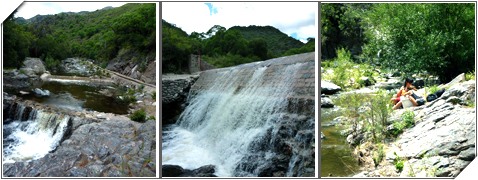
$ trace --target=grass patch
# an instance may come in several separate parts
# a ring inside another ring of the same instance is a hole
[[[146,120],[146,114],[145,109],[141,108],[142,109],[137,110],[130,115],[129,118],[134,121],[139,122],[145,122]]]

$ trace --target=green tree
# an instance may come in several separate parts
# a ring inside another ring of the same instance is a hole
[[[3,22],[3,60],[4,58],[3,67],[13,67],[17,68],[21,66],[23,61],[25,57],[29,56],[29,48],[31,44],[31,40],[33,39],[33,35],[27,31],[25,27],[14,22],[13,14],[17,12],[15,11]]]
[[[406,74],[425,72],[425,71],[438,76],[445,82],[463,72],[467,72],[474,69],[474,37],[475,21],[474,16],[475,4],[406,4],[385,3],[381,4],[376,4],[367,12],[362,14],[367,37],[369,42],[365,45],[364,50],[363,58],[370,62],[380,64],[384,67],[400,69]]]

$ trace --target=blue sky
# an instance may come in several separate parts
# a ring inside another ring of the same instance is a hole
[[[181,28],[189,34],[194,31],[199,32],[205,32],[215,25],[220,25],[227,28],[234,26],[246,26],[253,25],[264,26],[268,25],[273,26],[292,37],[300,40],[305,43],[309,37],[316,37],[318,33],[318,28],[315,23],[317,17],[318,3],[314,2],[212,2],[208,3],[200,2],[163,2],[162,13],[163,19]]]

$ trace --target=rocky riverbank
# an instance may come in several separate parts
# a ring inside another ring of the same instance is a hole
[[[385,160],[378,164],[366,166],[366,170],[356,175],[355,177],[456,177],[476,156],[475,152],[476,112],[474,106],[469,107],[468,103],[471,102],[475,103],[475,80],[456,83],[452,86],[437,100],[430,102],[423,106],[406,109],[416,113],[415,124],[412,128],[406,130],[392,142],[386,144],[385,151]],[[372,154],[364,146],[356,149],[357,154],[362,155],[360,158],[367,164],[373,163]],[[407,110],[398,110],[390,117],[391,121],[397,120]],[[397,170],[394,160],[399,157],[403,163],[403,170]]]
[[[8,177],[104,177],[147,176],[152,177],[156,175],[156,142],[155,138],[156,130],[156,121],[148,121],[144,123],[139,123],[132,121],[126,116],[102,113],[68,111],[68,110],[45,106],[36,102],[21,100],[4,93],[4,100],[3,104],[4,112],[8,112],[15,111],[13,114],[19,114],[15,110],[13,105],[18,103],[30,109],[40,110],[44,113],[60,114],[67,115],[71,117],[68,129],[59,145],[54,151],[39,159],[26,162],[7,163],[3,164],[3,175]]]

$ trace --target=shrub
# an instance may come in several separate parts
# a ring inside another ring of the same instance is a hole
[[[471,71],[465,74],[465,79],[466,81],[471,80],[475,80],[475,71]]]
[[[373,160],[376,168],[378,166],[385,156],[384,148],[383,144],[378,144],[377,146],[377,150],[373,152]]]
[[[404,163],[403,159],[398,156],[396,152],[394,152],[395,157],[396,156],[394,160],[394,162],[396,169],[400,172],[402,172],[403,171]]]
[[[425,90],[427,93],[425,94],[433,94],[439,90],[441,89],[436,85],[432,85],[434,86],[426,87]]]
[[[375,82],[374,77],[379,75],[373,69],[370,65],[366,64],[358,64],[353,62],[351,56],[350,52],[342,48],[337,50],[337,57],[331,61],[326,61],[322,62],[323,68],[332,69],[334,73],[326,72],[322,74],[322,79],[330,81],[344,89],[357,89],[366,86],[366,82],[361,79],[363,77],[368,77],[369,81],[373,84]]]
[[[372,136],[370,140],[373,142],[380,142],[384,140],[386,133],[387,120],[391,111],[391,104],[389,100],[391,95],[385,91],[381,90],[374,94],[361,94],[355,93],[345,94],[339,97],[335,101],[336,105],[343,108],[342,112],[342,116],[352,119],[347,126],[351,126],[353,131],[357,131],[358,124],[362,124],[365,131],[370,133]]]
[[[139,122],[145,122],[146,120],[146,113],[144,109],[142,108],[138,110],[137,110],[130,115],[129,118],[134,121]]]
[[[412,112],[414,111],[407,111],[402,114],[401,121],[397,121],[393,123],[393,125],[394,129],[389,133],[395,137],[404,132],[403,131],[404,129],[409,128],[415,125],[415,119],[414,121],[415,114]]]
[[[117,98],[121,103],[130,104],[136,102],[136,98],[134,94],[137,92],[133,89],[122,86],[121,86],[117,88],[116,87],[115,95]]]
[[[156,101],[156,91],[153,91],[151,94],[152,99],[155,101]]]
[[[60,62],[60,61],[54,59],[50,56],[47,56],[45,59],[45,65],[48,70],[54,70],[59,66]]]

